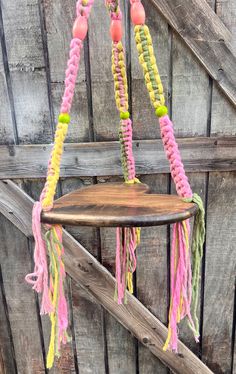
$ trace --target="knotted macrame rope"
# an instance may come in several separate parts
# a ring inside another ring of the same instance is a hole
[[[69,58],[65,75],[65,88],[62,100],[61,109],[55,134],[54,143],[49,162],[48,167],[46,182],[40,197],[40,200],[34,204],[32,216],[32,225],[35,242],[34,259],[35,266],[33,273],[26,276],[26,281],[33,285],[33,289],[38,293],[42,293],[41,314],[49,314],[51,322],[51,332],[50,341],[47,358],[47,369],[53,367],[54,357],[60,355],[60,351],[61,343],[65,344],[69,339],[67,332],[68,324],[68,313],[66,300],[64,290],[64,284],[66,275],[63,260],[64,249],[62,242],[62,227],[59,225],[45,226],[46,232],[44,239],[42,235],[41,224],[41,212],[50,210],[52,208],[57,185],[59,179],[61,158],[63,151],[63,146],[67,133],[68,127],[70,120],[70,112],[74,94],[81,53],[83,46],[83,41],[87,33],[87,20],[89,16],[93,2],[93,0],[79,0],[76,4],[76,12],[77,16],[73,30],[73,38],[70,44]],[[50,259],[49,270],[48,274],[47,256],[47,252]]]
[[[190,226],[188,220],[179,223],[175,223],[173,227],[173,237],[171,251],[171,296],[169,314],[168,336],[163,348],[165,351],[169,346],[172,350],[177,352],[178,330],[177,325],[186,315],[190,327],[194,334],[196,341],[199,339],[199,325],[197,315],[197,310],[199,290],[200,269],[203,250],[203,246],[205,234],[204,221],[204,210],[201,198],[197,195],[193,194],[186,175],[184,169],[179,150],[174,135],[173,125],[168,115],[168,110],[165,104],[165,98],[163,92],[163,88],[157,66],[153,48],[152,39],[147,25],[145,25],[145,12],[140,0],[131,0],[131,19],[134,25],[135,39],[141,67],[142,65],[146,86],[153,106],[156,114],[159,119],[163,144],[170,166],[171,175],[174,181],[178,195],[198,205],[198,212],[194,224],[192,244],[192,252],[189,248]],[[193,276],[191,266],[191,255],[193,264]]]
[[[120,114],[120,119],[119,136],[121,152],[121,161],[125,183],[129,184],[140,183],[135,176],[135,164],[132,147],[132,122],[130,118],[128,98],[128,89],[126,69],[125,58],[125,53],[121,38],[122,38],[122,13],[119,6],[119,0],[107,0],[106,3],[111,19],[112,55],[112,71],[114,82],[114,87],[116,106]],[[115,299],[121,304],[126,301],[126,288],[133,294],[133,274],[136,269],[136,258],[135,251],[140,242],[140,228],[116,228],[116,282]]]

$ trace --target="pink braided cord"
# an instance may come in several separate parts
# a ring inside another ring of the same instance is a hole
[[[168,115],[165,115],[159,119],[161,131],[162,140],[167,157],[170,163],[170,168],[171,174],[175,184],[178,195],[184,197],[192,197],[193,194],[187,177],[185,173],[183,163],[182,163],[180,154],[176,140],[174,135],[173,124]]]

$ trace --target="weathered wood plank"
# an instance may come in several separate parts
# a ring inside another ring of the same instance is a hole
[[[131,72],[132,79],[131,83],[132,91],[132,105],[133,127],[134,139],[149,139],[160,138],[160,131],[157,116],[156,118],[155,111],[151,104],[144,80],[142,68],[139,63],[137,50],[134,35],[133,24],[131,27]],[[169,38],[168,26],[164,19],[159,15],[154,6],[150,1],[146,0],[143,3],[147,14],[146,21],[151,33],[155,52],[159,69],[163,83],[166,98],[168,99],[168,89],[170,77],[169,74],[170,63]]]
[[[168,281],[169,277],[168,272],[168,235],[167,226],[160,226],[162,227],[147,228],[143,228],[141,234],[141,242],[137,250],[137,269],[136,274],[137,296],[140,301],[145,305],[148,310],[164,323],[167,324],[168,306]],[[145,347],[139,342],[139,374],[164,374],[168,373],[168,369]],[[148,183],[152,192],[159,193],[168,193],[168,175],[154,175],[152,176],[142,176],[141,178],[142,182]]]
[[[12,341],[12,337],[9,320],[9,317],[6,303],[5,292],[2,278],[1,267],[0,268],[0,327],[1,325],[0,332],[0,374],[7,374],[9,373],[16,374],[16,369],[14,351],[14,346]]]
[[[9,313],[9,318],[14,344],[14,348],[17,365],[17,370],[19,373],[32,374],[41,374],[45,373],[45,369],[39,331],[35,297],[26,286],[24,276],[31,271],[31,260],[28,248],[27,238],[9,221],[2,215],[0,217],[1,226],[0,235],[1,246],[0,257],[4,287],[6,294],[6,300]]]
[[[49,108],[45,68],[45,64],[43,56],[43,47],[42,43],[38,5],[38,0],[17,0],[11,3],[7,0],[2,0],[3,23],[6,40],[6,46],[13,92],[17,127],[20,143],[31,143],[47,142],[51,135]]]
[[[54,1],[43,0],[45,20],[45,29],[47,37],[48,55],[50,70],[50,84],[55,125],[58,118],[64,86],[65,74],[65,70],[67,66],[67,62],[69,55],[69,49],[72,36],[72,31],[73,23],[76,17],[75,4],[74,0],[67,0],[66,2],[62,0],[52,0]],[[85,75],[84,54],[82,50],[79,70],[71,114],[71,123],[68,130],[67,138],[67,142],[82,141],[89,141],[88,116],[88,110]],[[65,22],[61,20],[67,20]]]
[[[97,176],[118,175],[122,174],[120,159],[119,142],[99,142],[96,143],[65,144],[61,167],[61,177]],[[236,169],[236,138],[189,138],[187,139],[178,139],[179,146],[186,171],[192,172],[209,171],[232,171]],[[51,149],[51,145],[40,145],[14,146],[0,146],[0,179],[33,178],[41,178],[46,176],[47,166],[49,156]],[[145,140],[143,141],[134,141],[133,145],[137,174],[146,174],[169,173],[169,166],[164,153],[161,140]]]
[[[235,245],[236,239],[235,234],[236,202],[234,189],[235,189],[236,173],[211,173],[209,183],[208,206],[207,218],[206,255],[205,289],[204,306],[203,345],[203,359],[215,373],[230,373],[231,367],[231,346],[233,317],[234,295],[234,286],[236,269],[235,256]]]
[[[92,120],[93,124],[94,139],[98,141],[105,140],[118,140],[118,131],[120,119],[115,103],[113,78],[111,70],[111,61],[112,43],[109,32],[110,24],[110,18],[105,6],[104,1],[95,1],[93,10],[90,17],[89,27],[89,40],[90,62],[92,97],[92,110],[93,116]],[[104,318],[105,343],[107,367],[105,371],[115,372],[118,366],[120,373],[124,372],[135,373],[136,369],[136,360],[134,352],[134,341],[123,327],[115,322],[114,319],[105,313]],[[114,255],[113,249],[109,246],[109,241],[105,242],[108,238],[101,233],[101,261],[103,262],[107,256]],[[126,358],[124,353],[121,360],[117,355],[118,352],[126,352]],[[127,36],[124,31],[123,43],[126,44]],[[122,11],[124,16],[124,2],[120,2]],[[99,154],[96,159],[100,158]],[[120,153],[118,147],[118,154]]]
[[[210,7],[205,0],[189,0],[187,3],[180,0],[151,0],[168,22],[182,38],[210,75],[217,83],[226,96],[236,106],[236,57],[233,53],[233,36]]]
[[[204,316],[202,350],[202,355],[204,362],[208,363],[213,370],[220,373],[230,373],[232,364],[231,359],[232,343],[233,307],[234,303],[233,298],[234,293],[235,261],[230,261],[230,256],[235,250],[234,234],[231,225],[235,215],[235,208],[234,200],[230,205],[230,199],[235,199],[235,173],[210,173],[209,177],[208,196],[207,230],[206,253],[205,290],[203,318]],[[236,113],[232,105],[226,101],[222,94],[217,87],[213,84],[212,97],[212,110],[210,131],[211,135],[221,135],[226,136],[235,134]],[[214,5],[214,9],[231,32],[234,40],[236,35],[235,2],[230,0],[222,2],[217,0]],[[224,300],[224,304],[223,308],[227,308],[225,313],[222,309],[222,305],[219,300]],[[217,301],[214,304],[214,311],[212,311],[212,302]],[[221,309],[223,318],[219,318],[220,314]],[[219,273],[219,262],[221,264]],[[223,252],[220,247],[224,248]]]
[[[81,288],[77,282],[72,279],[70,289],[71,304],[72,308],[73,324],[75,343],[75,354],[77,358],[79,373],[84,374],[96,373],[101,374],[105,373],[104,362],[104,346],[102,324],[102,311],[100,306],[96,303],[95,299],[91,297]],[[96,229],[89,227],[78,227],[67,226],[66,229],[78,240],[96,257],[98,256],[99,240]],[[92,185],[93,183],[92,178],[78,179],[79,178],[73,179],[68,178],[62,182],[62,194],[68,193],[76,189]]]
[[[1,107],[0,130],[0,144],[9,144],[14,143],[14,137],[12,125],[11,108],[10,106],[9,93],[7,85],[6,68],[7,60],[5,44],[5,37],[2,22],[2,15],[1,4],[0,7],[0,32],[1,42],[0,65],[0,93]],[[5,60],[5,68],[3,61],[3,55]]]
[[[206,136],[208,133],[208,124],[211,100],[211,90],[210,79],[207,73],[196,58],[196,57],[189,52],[188,48],[180,37],[171,30],[172,38],[172,92],[171,101],[172,115],[174,126],[176,136],[180,137],[195,136]],[[192,191],[199,193],[205,202],[206,182],[206,178],[204,174],[199,172],[194,174],[187,168],[184,160],[185,169],[190,173],[190,180]],[[192,332],[185,321],[183,321],[180,330],[180,338],[194,353],[199,355],[201,348],[200,344],[196,344]],[[201,325],[201,317],[200,312],[202,300],[199,303],[198,317]],[[172,193],[176,193],[176,189],[172,180]]]
[[[179,341],[179,355],[176,355],[171,352],[164,352],[162,347],[167,334],[167,328],[155,317],[134,297],[128,293],[128,305],[118,306],[113,297],[115,284],[115,280],[111,275],[93,256],[65,231],[63,235],[66,250],[65,259],[65,265],[70,276],[77,281],[122,324],[128,329],[159,358],[176,373],[187,374],[195,374],[197,371],[203,374],[212,372]],[[27,227],[27,233],[30,238],[32,236],[31,223],[32,200],[28,198],[26,194],[10,181],[6,181],[6,183],[0,182],[1,190],[4,190],[5,209],[0,208],[1,213],[8,217],[7,211],[12,211],[11,221],[25,232],[25,227]],[[13,196],[15,196],[15,202],[13,203]],[[22,224],[22,217],[25,224]],[[28,209],[24,208],[28,205]]]

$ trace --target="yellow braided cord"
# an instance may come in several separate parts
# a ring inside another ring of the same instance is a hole
[[[42,201],[42,205],[43,209],[47,209],[52,207],[55,193],[56,191],[57,183],[59,179],[61,158],[63,151],[63,146],[64,142],[67,132],[68,128],[68,124],[59,122],[56,129],[55,138],[53,149],[51,155],[47,177],[44,192],[44,196]]]
[[[112,72],[114,80],[115,99],[117,108],[120,112],[127,112],[129,108],[128,101],[128,91],[127,78],[125,60],[124,50],[122,42],[121,41],[117,43],[112,42]],[[119,51],[118,56],[116,53],[117,49]],[[116,61],[116,54],[118,58],[117,64]],[[123,92],[122,94],[121,90],[122,88]]]
[[[156,62],[156,58],[155,57],[153,48],[152,39],[147,25],[136,25],[134,29],[135,34],[135,38],[137,49],[139,56],[139,61],[143,69],[145,80],[146,86],[148,90],[151,102],[154,108],[156,109],[161,106],[165,105],[165,98],[163,92],[163,87]]]

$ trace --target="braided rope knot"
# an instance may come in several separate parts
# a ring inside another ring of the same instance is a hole
[[[125,55],[123,46],[121,42],[114,42],[112,45],[112,71],[114,79],[114,85],[116,105],[118,110],[123,111],[123,112],[128,111],[129,107],[128,102],[128,89],[126,72],[125,63]]]
[[[168,159],[170,163],[170,169],[172,177],[175,183],[177,192],[179,196],[186,197],[191,197],[193,194],[186,175],[184,169],[177,143],[175,139],[174,134],[173,125],[167,114],[159,119],[161,131],[161,135],[166,153]]]
[[[65,89],[62,101],[61,108],[61,113],[69,113],[71,108],[75,87],[77,75],[79,67],[79,65],[81,50],[83,46],[83,42],[79,39],[74,38],[71,42],[70,47],[70,51],[69,58],[65,75],[66,76],[65,81]]]
[[[135,179],[135,164],[132,149],[132,121],[129,119],[125,119],[120,121],[120,127],[119,136],[121,147],[121,159],[124,177],[126,182],[131,181]]]

